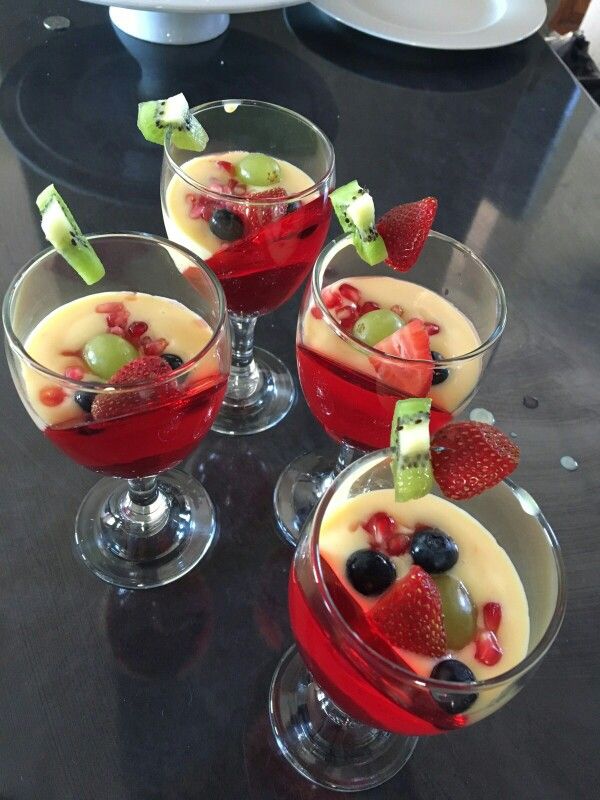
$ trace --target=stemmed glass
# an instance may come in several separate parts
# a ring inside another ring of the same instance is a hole
[[[326,237],[330,218],[329,193],[334,181],[334,151],[326,136],[311,122],[293,111],[269,103],[250,100],[225,100],[199,105],[191,111],[209,134],[209,143],[200,158],[222,156],[233,151],[259,152],[290,163],[308,175],[313,183],[301,191],[282,197],[259,197],[263,192],[248,196],[234,193],[239,187],[229,188],[214,181],[204,185],[190,176],[191,152],[176,148],[167,132],[165,143],[161,185],[161,200],[166,231],[171,240],[179,242],[203,257],[223,284],[233,332],[232,369],[225,400],[213,429],[225,434],[249,434],[268,429],[281,420],[289,410],[295,397],[294,381],[285,365],[271,353],[254,346],[254,330],[258,317],[276,309],[292,296],[310,271]],[[240,220],[253,219],[253,226],[242,237],[230,243],[223,241],[215,253],[201,242],[207,223],[200,215],[205,207],[229,210]],[[174,198],[181,195],[188,204],[188,212],[174,213]]]
[[[348,236],[340,236],[327,245],[318,258],[300,308],[297,330],[297,358],[300,381],[307,404],[324,429],[340,446],[336,462],[330,450],[318,450],[298,457],[287,466],[280,476],[274,492],[275,515],[282,533],[291,544],[296,544],[305,520],[335,476],[364,452],[388,446],[394,408],[398,399],[419,393],[402,391],[389,383],[390,374],[411,375],[415,368],[432,367],[432,363],[407,359],[385,354],[354,338],[325,302],[323,293],[328,286],[343,279],[351,285],[353,277],[376,276],[411,282],[434,292],[455,306],[472,324],[482,344],[456,357],[436,359],[435,368],[446,371],[445,383],[431,385],[428,395],[432,398],[431,428],[433,432],[458,414],[471,400],[500,339],[506,323],[506,300],[499,279],[467,246],[449,237],[432,230],[417,262],[409,273],[399,274],[383,264],[372,267],[361,260]],[[428,305],[425,297],[420,305]]]
[[[338,476],[325,493],[307,525],[295,554],[289,584],[289,615],[296,644],[282,658],[272,680],[269,703],[271,723],[280,751],[301,774],[321,786],[354,792],[380,785],[401,769],[414,750],[418,736],[438,734],[471,725],[499,709],[519,691],[552,644],[560,628],[565,608],[565,577],[560,549],[554,534],[532,496],[509,480],[468,501],[454,504],[469,513],[491,533],[510,558],[523,584],[529,607],[530,635],[526,657],[512,669],[495,677],[470,683],[456,683],[419,676],[372,648],[349,623],[336,604],[335,587],[329,584],[319,552],[319,539],[324,519],[331,509],[338,509],[345,500],[374,490],[393,488],[391,465],[392,451],[383,449],[360,458]],[[451,713],[451,709],[468,706],[467,712]]]
[[[230,343],[225,301],[219,282],[201,260],[185,249],[162,238],[143,234],[108,234],[88,237],[107,270],[101,283],[87,287],[54,249],[44,250],[23,267],[11,283],[4,300],[3,313],[7,358],[16,388],[28,412],[45,436],[77,463],[107,476],[94,486],[82,502],[75,523],[75,551],[97,576],[113,584],[128,588],[147,588],[166,584],[182,576],[200,561],[218,534],[213,505],[203,486],[184,472],[171,469],[192,452],[210,429],[224,396],[230,363]],[[70,302],[98,292],[141,292],[177,301],[203,319],[213,333],[202,349],[170,375],[129,385],[82,381],[57,373],[30,357],[24,345],[29,335],[44,317]],[[39,402],[41,391],[53,393],[69,406],[77,393],[85,393],[90,403],[100,396],[111,399],[105,407],[114,408],[97,421],[91,413],[67,416],[58,423],[49,423]],[[184,268],[194,270],[194,286],[181,275]]]

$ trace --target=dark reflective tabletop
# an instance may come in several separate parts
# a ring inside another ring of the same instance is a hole
[[[524,691],[494,716],[463,732],[421,741],[406,769],[388,784],[365,795],[376,799],[561,800],[597,797],[599,779],[600,559],[600,222],[600,113],[538,36],[498,51],[446,54],[393,45],[348,30],[310,7],[234,17],[226,34],[209,44],[180,48],[149,45],[114,32],[104,8],[70,0],[23,0],[0,7],[0,289],[3,293],[15,271],[44,245],[34,198],[50,180],[64,189],[86,231],[133,229],[163,233],[158,194],[161,150],[141,141],[134,124],[137,100],[184,91],[192,103],[229,96],[251,96],[287,105],[310,117],[332,138],[337,154],[339,183],[357,177],[371,188],[380,209],[432,193],[440,199],[436,228],[466,242],[491,264],[503,280],[509,303],[509,327],[476,398],[522,446],[522,463],[515,478],[535,496],[560,538],[565,554],[569,593],[567,617],[556,644]],[[209,560],[170,588],[141,593],[116,590],[95,579],[71,554],[73,521],[80,500],[97,479],[52,448],[30,421],[17,396],[5,364],[1,378],[0,479],[0,799],[5,800],[292,800],[336,796],[302,781],[274,752],[266,712],[268,686],[276,661],[291,641],[286,608],[286,582],[292,551],[277,537],[272,512],[272,490],[280,470],[296,455],[328,441],[301,399],[279,427],[251,438],[208,437],[186,466],[205,483],[219,511],[221,536]],[[257,340],[293,366],[297,299],[259,322]],[[49,33],[42,24],[48,14],[63,14],[72,20],[69,30]],[[568,473],[559,463],[564,454],[577,459],[580,469]],[[535,410],[522,405],[525,394],[539,398]]]

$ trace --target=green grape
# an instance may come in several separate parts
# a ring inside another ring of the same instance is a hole
[[[238,176],[244,183],[257,186],[268,186],[277,183],[280,179],[280,166],[276,159],[260,153],[251,153],[244,157],[237,166]]]
[[[380,309],[368,312],[359,318],[352,329],[352,335],[372,347],[392,334],[397,330],[401,328],[404,323],[400,316],[387,309]]]
[[[86,343],[83,349],[83,357],[90,370],[103,379],[107,380],[127,363],[138,357],[138,350],[127,341],[119,336],[109,333],[103,333],[94,337]]]
[[[477,610],[467,589],[462,582],[447,574],[431,575],[437,586],[440,593],[448,646],[456,651],[461,649],[474,639],[476,630]]]

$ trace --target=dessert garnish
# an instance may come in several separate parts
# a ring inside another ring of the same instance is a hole
[[[427,197],[419,201],[397,205],[375,222],[375,212],[373,200],[367,189],[362,187],[355,180],[337,189],[330,196],[333,208],[343,230],[350,234],[359,256],[369,264],[374,265],[383,261],[397,271],[404,272],[412,268],[418,259],[429,233],[437,211],[437,198]]]
[[[106,273],[103,265],[87,239],[82,233],[71,212],[54,185],[50,184],[37,196],[36,203],[41,214],[41,226],[46,238],[82,278],[88,286],[97,283]]]
[[[165,99],[143,102],[138,105],[137,125],[146,140],[158,144],[163,144],[167,130],[172,130],[172,142],[177,148],[199,152],[204,150],[208,141],[208,135],[200,123],[190,112],[188,103],[184,95],[181,93]]]
[[[431,403],[431,398],[411,398],[396,402],[391,429],[391,446],[395,451],[392,467],[394,477],[395,495],[396,502],[403,502],[421,497],[429,493],[433,486],[433,475],[430,456],[429,422]]]

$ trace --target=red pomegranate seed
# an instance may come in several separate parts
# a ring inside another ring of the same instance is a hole
[[[63,401],[66,395],[62,388],[54,386],[48,386],[41,389],[39,393],[39,398],[42,403],[47,406],[52,407],[60,405]]]
[[[188,216],[192,219],[202,219],[206,221],[209,221],[212,215],[213,208],[212,203],[208,198],[193,194],[189,194],[185,197],[188,203]]]
[[[403,308],[396,304],[392,306],[391,306],[390,310],[399,316],[402,316],[403,312]]]
[[[381,308],[378,304],[371,301],[368,301],[359,306],[359,315],[361,316],[372,311],[378,310]]]
[[[386,549],[389,556],[401,556],[409,550],[411,543],[411,539],[408,535],[400,533],[393,533],[388,539]]]
[[[322,299],[327,308],[332,309],[337,307],[341,305],[343,301],[341,295],[336,291],[329,288],[325,288],[322,292]]]
[[[501,622],[502,614],[502,609],[500,604],[496,602],[487,602],[483,608],[483,612],[484,624],[487,630],[497,633]]]
[[[104,313],[109,314],[121,311],[125,311],[125,307],[123,303],[119,302],[103,302],[95,307],[96,312],[104,314]]]
[[[70,366],[66,368],[64,373],[66,377],[70,379],[79,381],[83,378],[84,372],[79,366]]]
[[[502,657],[503,653],[498,641],[494,632],[490,631],[479,631],[476,638],[476,644],[475,657],[479,662],[489,666],[493,666],[499,662]]]
[[[142,321],[133,321],[128,327],[127,331],[129,335],[133,338],[140,338],[148,329],[148,324]]]
[[[437,335],[440,331],[440,326],[435,323],[424,321],[424,325],[429,336]]]
[[[231,162],[224,160],[217,160],[217,165],[223,169],[231,175],[235,175],[235,166]]]
[[[232,188],[232,194],[238,197],[243,197],[247,195],[247,188],[246,184],[240,183],[239,182]]]
[[[125,333],[125,329],[121,326],[111,326],[113,327],[109,327],[109,333],[122,337],[123,337]]]
[[[211,178],[208,183],[208,187],[211,191],[220,193],[224,193],[228,186],[216,178]]]
[[[357,309],[350,306],[344,306],[335,312],[340,326],[345,330],[350,330],[358,319],[360,317]]]
[[[76,351],[64,350],[60,352],[61,355],[67,357],[77,357],[81,358],[82,354],[81,350]]]
[[[130,314],[126,309],[114,311],[108,314],[107,319],[107,324],[109,328],[120,327],[124,329],[127,327],[128,321]]]
[[[150,356],[154,356],[161,355],[164,351],[168,344],[167,340],[163,338],[157,339],[146,343],[143,347],[145,355]]]
[[[316,306],[312,306],[310,310],[313,317],[317,319],[321,319],[323,318],[323,314],[321,310]]]
[[[355,304],[358,305],[360,301],[360,293],[358,289],[349,283],[342,283],[338,288],[338,290],[341,295]]]
[[[372,539],[371,543],[371,547],[385,549],[387,540],[394,534],[396,525],[395,520],[384,512],[376,512],[363,524],[363,528],[367,531]]]

